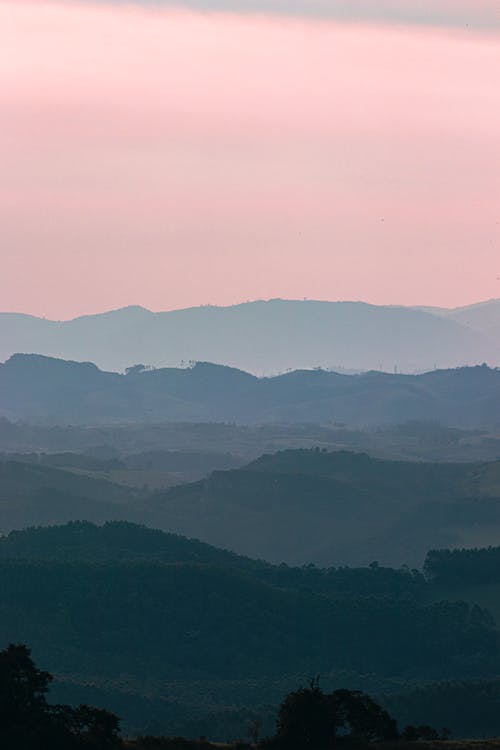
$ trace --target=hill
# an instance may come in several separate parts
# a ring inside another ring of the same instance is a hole
[[[205,476],[213,470],[236,468],[245,464],[245,460],[228,452],[185,450],[150,450],[121,456],[109,446],[98,446],[93,452],[75,452],[67,451],[50,453],[40,452],[22,452],[10,451],[0,454],[0,462],[7,461],[33,464],[39,467],[50,467],[65,470],[91,478],[103,479],[113,483],[131,487],[139,490],[158,489],[177,485],[183,482],[195,481]],[[22,425],[19,430],[23,432],[26,426]]]
[[[410,420],[431,421],[454,427],[498,429],[500,422],[500,371],[483,366],[453,370],[440,370],[412,376],[372,372],[356,375],[346,375],[320,370],[297,371],[270,378],[258,378],[240,370],[206,363],[198,363],[190,368],[147,370],[136,368],[125,375],[103,372],[90,363],[66,362],[37,355],[17,355],[0,366],[0,415],[12,420],[39,421],[54,424],[98,424],[169,421],[174,422],[297,423],[339,423],[357,427],[404,423]]]
[[[102,472],[103,478],[120,481],[122,467],[135,472],[136,485],[151,485],[152,473],[157,472],[178,476],[178,482],[196,480],[216,469],[237,468],[266,453],[293,448],[321,448],[330,451],[345,450],[366,452],[375,457],[397,460],[409,460],[451,462],[484,462],[496,460],[500,454],[500,435],[498,431],[461,429],[441,426],[435,422],[414,421],[374,428],[358,429],[335,423],[270,423],[264,424],[149,422],[90,425],[58,425],[15,422],[0,417],[0,458],[29,461],[57,467]],[[140,471],[146,472],[141,482]],[[165,480],[164,486],[173,483]]]
[[[76,562],[143,561],[159,563],[192,563],[230,567],[241,572],[250,573],[254,579],[280,587],[338,596],[355,594],[362,596],[389,595],[396,599],[420,596],[424,579],[422,575],[408,569],[395,569],[378,566],[356,569],[346,567],[323,569],[312,566],[296,568],[283,565],[276,566],[263,561],[241,556],[196,540],[124,521],[110,521],[100,526],[86,521],[75,521],[62,526],[32,527],[19,531],[13,531],[0,539],[0,559],[13,559]]]
[[[99,525],[86,521],[77,521],[61,526],[35,526],[19,531],[13,531],[0,539],[0,558],[9,559],[93,562],[143,560],[167,563],[173,562],[228,565],[240,569],[256,568],[269,569],[269,564],[255,562],[225,550],[219,549],[199,541],[149,528],[124,521],[112,521]]]
[[[133,491],[104,480],[94,479],[70,472],[30,463],[10,461],[0,461],[0,533],[5,533],[13,529],[32,525],[58,523],[81,518],[99,522],[127,517],[129,508],[138,495]]]
[[[498,336],[485,331],[472,330],[460,317],[421,309],[372,305],[360,302],[329,302],[274,299],[224,307],[208,306],[156,313],[135,306],[67,321],[52,321],[19,314],[0,314],[0,359],[6,359],[16,352],[37,353],[60,358],[95,362],[104,369],[122,371],[134,361],[161,367],[179,366],[182,361],[212,361],[260,374],[319,366],[365,370],[378,369],[393,371],[395,366],[406,372],[428,370],[436,366],[446,368],[481,363],[500,364]]]
[[[500,542],[500,488],[499,464],[440,464],[373,459],[364,454],[294,450],[263,457],[240,470],[213,472],[207,479],[154,494],[137,506],[143,521],[179,533],[197,537],[209,543],[230,548],[240,553],[278,563],[282,561],[298,565],[314,562],[320,565],[366,565],[374,560],[391,565],[421,565],[428,547],[461,546],[468,544],[494,544]]]
[[[429,308],[417,308],[428,312],[435,315],[440,315],[456,322],[480,333],[493,334],[497,339],[500,332],[500,299],[491,299],[479,303],[450,309],[437,307]]]
[[[297,449],[266,455],[238,469],[214,471],[204,479],[156,491],[116,484],[80,468],[94,465],[89,458],[63,454],[53,460],[77,465],[59,469],[41,462],[0,461],[0,532],[40,524],[45,525],[83,519],[91,521],[128,520],[190,537],[251,557],[275,563],[334,565],[367,565],[376,559],[381,565],[422,564],[428,548],[457,547],[500,543],[500,463],[432,463],[376,459],[361,453]]]
[[[28,641],[36,658],[57,676],[57,699],[94,702],[128,716],[128,706],[132,707],[127,731],[152,729],[171,733],[197,716],[212,716],[208,734],[215,737],[227,711],[229,725],[239,711],[239,733],[250,712],[267,714],[286,689],[295,687],[302,675],[322,673],[327,682],[356,687],[399,690],[423,680],[493,679],[500,669],[500,639],[488,613],[459,601],[423,603],[424,578],[408,571],[392,571],[374,567],[360,570],[332,570],[277,568],[208,547],[197,542],[127,524],[115,523],[99,528],[87,523],[17,532],[0,541],[0,587],[3,595],[0,616],[0,642]],[[304,576],[328,585],[312,589],[304,583]],[[407,580],[407,592],[401,591],[401,580]]]

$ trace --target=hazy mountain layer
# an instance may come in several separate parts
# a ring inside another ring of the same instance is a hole
[[[39,466],[24,462],[0,461],[0,535],[15,528],[22,528],[39,524],[45,525],[79,519],[87,519],[98,522],[127,517],[126,509],[136,496],[131,490],[112,483],[45,466]]]
[[[429,547],[449,547],[500,543],[500,464],[447,464],[396,462],[373,459],[366,455],[344,452],[287,451],[270,456],[265,456],[244,468],[227,472],[213,472],[206,480],[174,488],[152,496],[141,506],[140,514],[148,523],[275,563],[335,565],[366,565],[374,560],[391,565],[421,565]]]
[[[94,364],[70,362],[33,355],[15,355],[0,367],[0,415],[8,418],[64,424],[118,423],[167,421],[178,422],[297,423],[342,423],[357,427],[402,423],[412,420],[439,422],[444,425],[467,428],[496,428],[500,423],[500,370],[490,370],[487,366],[437,371],[411,376],[372,372],[356,375],[346,375],[319,370],[296,371],[271,378],[258,378],[240,370],[201,362],[191,368],[147,370],[136,369],[125,375],[100,371]]]
[[[442,426],[434,422],[417,421],[364,430],[347,428],[336,424],[267,423],[263,424],[150,422],[108,425],[73,425],[59,426],[10,421],[0,417],[0,458],[33,462],[49,466],[99,473],[104,478],[137,486],[171,486],[173,477],[178,477],[178,482],[196,480],[213,470],[239,467],[264,454],[286,449],[320,447],[329,451],[346,450],[366,452],[375,457],[400,460],[450,461],[456,462],[495,461],[500,454],[500,433],[483,430],[466,430]],[[127,470],[126,478],[121,469],[124,463]]]
[[[135,362],[161,367],[178,365],[189,360],[218,362],[259,374],[267,374],[285,370],[320,366],[330,368],[400,370],[410,372],[488,362],[492,365],[500,364],[500,305],[494,302],[486,303],[479,309],[452,310],[377,306],[359,302],[331,302],[270,300],[225,307],[206,306],[156,314],[140,307],[133,307],[63,322],[52,321],[19,314],[0,313],[0,359],[5,359],[17,352],[36,353],[67,359],[92,361],[104,369],[121,371]]]
[[[481,333],[493,333],[496,337],[500,336],[500,299],[494,299],[471,305],[451,309],[435,307],[417,308],[435,315],[442,316],[466,326],[471,329]]]
[[[241,469],[214,472],[206,479],[155,493],[129,489],[81,474],[28,463],[0,462],[0,532],[40,524],[44,525],[82,519],[100,522],[113,519],[126,519],[190,537],[249,556],[277,563],[335,565],[366,565],[375,560],[390,565],[421,565],[429,548],[500,544],[500,463],[476,464],[444,464],[377,460],[362,454],[345,452],[329,453],[312,450],[295,450],[264,457]]]

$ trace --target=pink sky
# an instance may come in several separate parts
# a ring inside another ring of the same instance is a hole
[[[460,305],[500,294],[500,32],[416,25],[405,26],[285,16],[191,12],[165,8],[148,11],[132,5],[0,1],[0,309],[64,318],[135,303],[157,310],[208,303],[225,304],[266,297],[361,299],[377,303]]]

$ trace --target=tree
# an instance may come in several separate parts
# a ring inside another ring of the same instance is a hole
[[[316,750],[324,750],[333,747],[338,733],[369,741],[390,741],[398,739],[397,722],[368,695],[360,691],[338,690],[330,694],[324,694],[319,687],[318,680],[312,680],[308,688],[302,688],[287,695],[280,709],[278,725],[277,741],[282,747],[293,750],[297,748],[309,748]]]
[[[92,748],[96,750],[110,750],[120,745],[119,732],[119,720],[115,715],[107,711],[83,705],[76,708],[68,706],[52,706],[47,703],[46,696],[52,677],[49,673],[38,669],[32,660],[30,650],[23,644],[12,644],[0,653],[0,745],[3,750],[71,750],[79,748]]]
[[[45,721],[48,708],[45,697],[52,678],[50,674],[37,669],[31,657],[31,651],[23,644],[10,644],[6,649],[0,652],[0,731],[6,736],[27,736]]]
[[[86,748],[96,748],[103,750],[120,746],[119,731],[119,718],[106,710],[83,705],[74,708],[66,705],[57,705],[49,707],[55,724],[64,729],[76,742],[78,747],[82,746]]]
[[[407,741],[427,741],[444,740],[449,739],[451,732],[447,729],[443,729],[439,732],[431,726],[425,725],[416,726],[408,725],[404,729],[401,735],[402,738]]]
[[[145,364],[140,363],[142,364],[136,364],[132,366],[125,368],[125,375],[129,376],[131,375],[135,375],[141,373],[147,369]]]
[[[397,723],[388,713],[368,695],[359,691],[337,690],[329,697],[332,704],[332,714],[336,716],[337,727],[343,729],[353,736],[363,738],[369,741],[389,741],[398,739]]]
[[[325,750],[333,745],[335,734],[335,719],[331,712],[332,707],[328,698],[320,688],[317,679],[312,679],[308,688],[302,688],[287,695],[280,708],[279,712],[277,738],[280,745],[287,748],[296,748],[302,750]]]

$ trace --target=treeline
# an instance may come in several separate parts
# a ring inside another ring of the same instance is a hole
[[[490,547],[486,548],[433,550],[428,553],[424,566],[424,572],[429,581],[437,585],[444,585],[495,584],[500,583],[500,547]]]
[[[403,693],[383,696],[382,703],[396,717],[402,727],[409,723],[451,727],[455,736],[464,737],[498,737],[500,733],[500,718],[499,714],[500,696],[500,678],[489,680],[450,681],[433,684],[425,683],[409,689]]]
[[[407,725],[400,733],[396,720],[381,706],[364,692],[341,689],[326,694],[319,686],[319,680],[312,678],[308,686],[288,694],[279,709],[276,735],[263,742],[264,747],[288,750],[328,750],[339,744],[339,740],[356,740],[359,747],[374,742],[395,742],[399,740],[415,741],[447,739],[451,733],[446,727],[440,732],[428,725]]]
[[[382,566],[375,563],[363,568],[342,567],[322,568],[312,565],[297,567],[284,564],[275,565],[236,554],[199,541],[124,521],[112,521],[99,525],[86,521],[74,521],[62,526],[44,526],[15,531],[0,539],[0,559],[25,559],[83,561],[92,562],[144,560],[163,562],[190,562],[226,566],[251,574],[254,578],[277,587],[340,596],[388,596],[392,598],[419,598],[426,584],[423,573],[405,566],[398,569]]]
[[[500,636],[494,620],[486,610],[464,602],[458,589],[453,601],[434,601],[440,590],[417,570],[385,568],[376,564],[360,569],[275,566],[199,542],[125,522],[114,522],[99,526],[84,521],[57,527],[29,529],[0,538],[0,643],[29,642],[36,657],[57,675],[52,694],[62,703],[102,705],[124,717],[127,732],[174,733],[223,739],[239,737],[248,721],[261,717],[268,733],[279,698],[304,675],[320,673],[331,692],[342,687],[367,690],[406,723],[426,724],[425,694],[435,695],[434,711],[428,714],[439,727],[440,700],[445,708],[443,722],[457,732],[482,730],[475,718],[467,724],[462,710],[454,712],[448,688],[428,684],[466,685],[473,717],[480,712],[483,694],[500,674]],[[492,719],[489,725],[495,735],[500,729],[500,720]]]
[[[204,738],[194,743],[182,738],[140,737],[125,744],[120,737],[120,720],[116,715],[106,710],[85,705],[74,706],[48,703],[47,696],[52,675],[38,668],[31,657],[31,651],[23,644],[11,644],[0,653],[0,743],[3,750],[119,750],[126,746],[141,750],[187,750],[213,747]],[[362,745],[380,741],[438,739],[441,735],[429,726],[407,726],[400,735],[396,722],[389,713],[365,693],[343,689],[327,694],[322,691],[317,680],[311,679],[310,685],[288,694],[279,709],[276,735],[261,739],[261,723],[256,719],[248,728],[252,745],[266,749],[293,750],[329,750],[336,745],[339,737],[355,739]]]
[[[229,679],[236,672],[241,679],[269,675],[304,673],[338,669],[438,679],[493,674],[500,669],[500,637],[487,612],[462,602],[424,603],[403,593],[421,585],[420,577],[410,571],[393,571],[373,566],[369,569],[321,571],[313,568],[294,569],[253,561],[197,542],[123,523],[97,527],[90,524],[70,524],[66,527],[17,532],[0,541],[0,585],[3,599],[0,614],[0,637],[5,641],[20,638],[30,643],[61,672],[112,674],[122,671],[119,666],[125,658],[128,674],[159,678],[172,671],[186,676],[196,673]]]
[[[40,526],[12,532],[0,539],[0,558],[6,559],[45,560],[101,562],[123,560],[145,560],[163,562],[190,562],[225,565],[251,570],[274,566],[246,558],[199,541],[124,521],[109,521],[100,526],[88,521],[73,521],[61,526]]]
[[[113,675],[121,672],[125,662],[128,673],[154,680],[174,671],[185,676],[196,673],[230,679],[235,672],[242,679],[267,675],[340,669],[389,675],[401,674],[437,679],[447,676],[475,676],[500,671],[500,639],[487,614],[462,602],[441,602],[426,606],[406,599],[346,597],[339,600],[319,594],[279,589],[237,571],[208,565],[160,563],[143,561],[99,563],[5,560],[0,563],[0,586],[2,593],[0,636],[4,641],[21,637],[34,645],[59,671]]]
[[[23,644],[12,644],[0,653],[0,744],[3,750],[78,750],[88,748],[99,750],[113,750],[121,746],[119,735],[119,719],[108,711],[87,706],[49,705],[46,697],[52,677],[50,673],[37,668],[32,660],[30,650]]]

